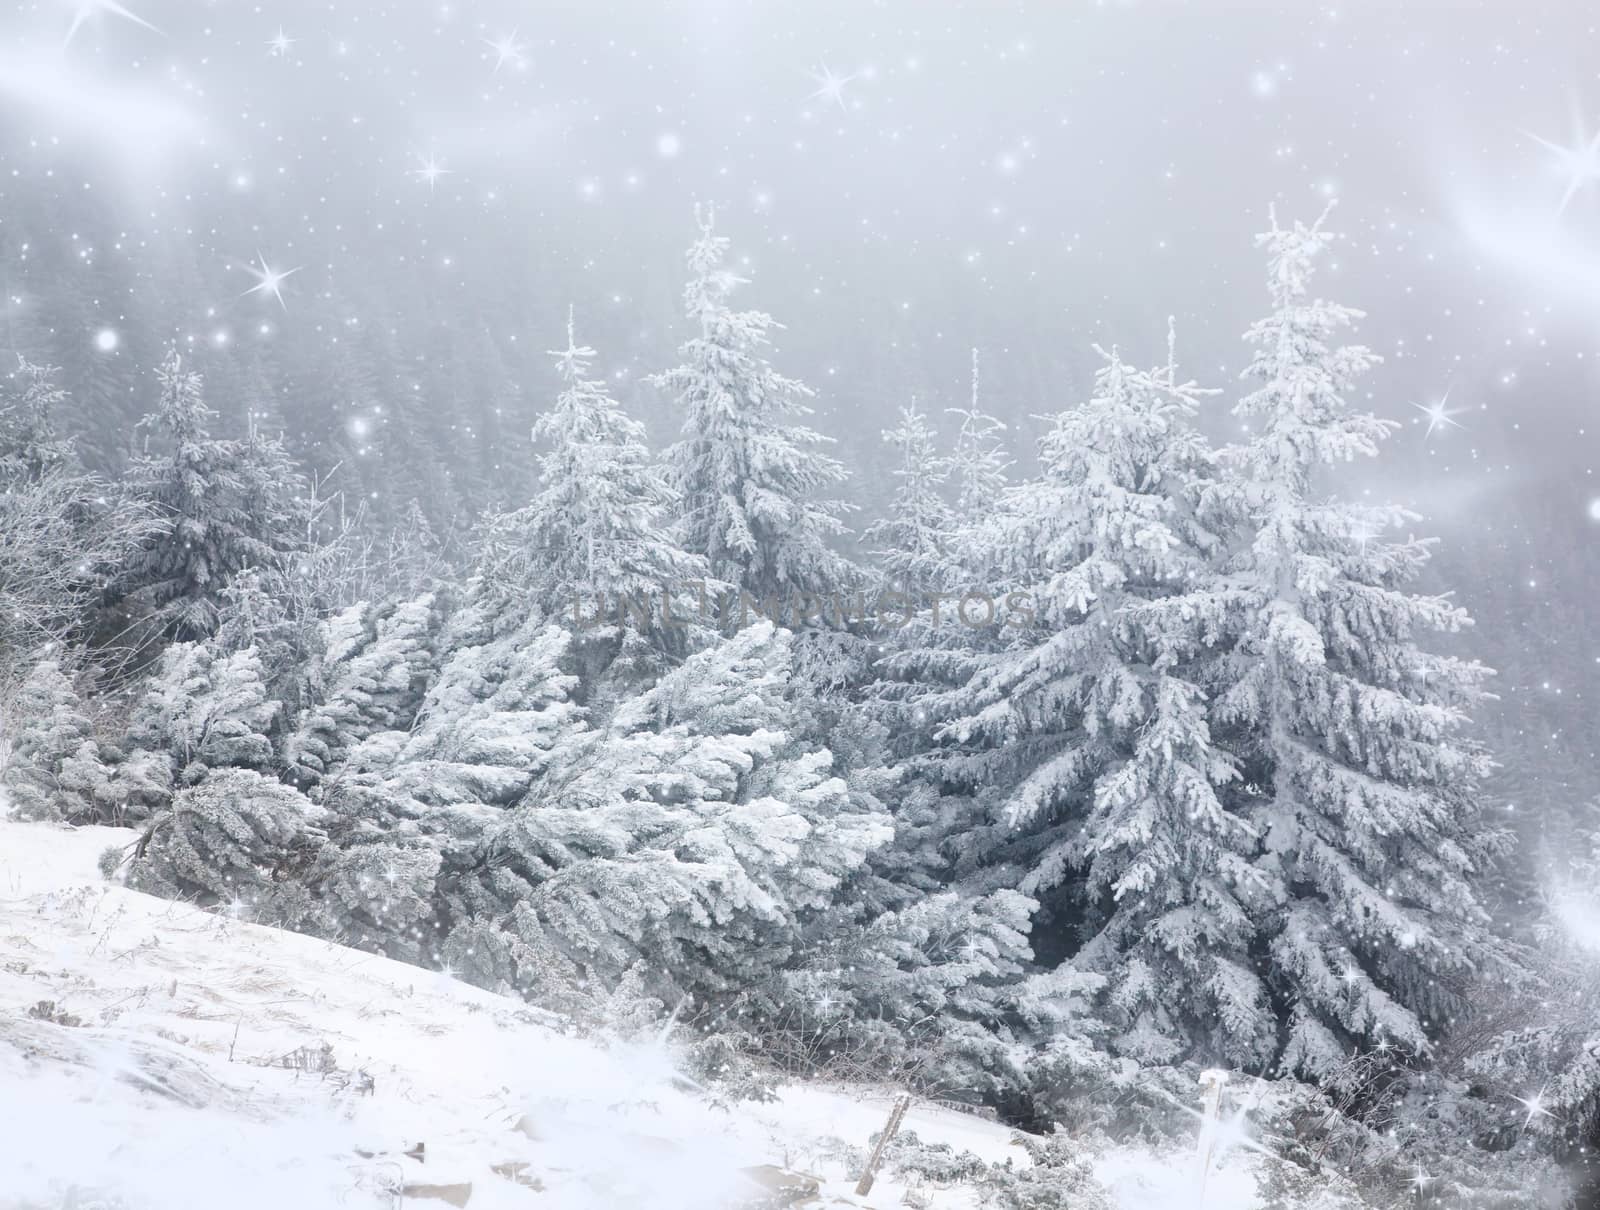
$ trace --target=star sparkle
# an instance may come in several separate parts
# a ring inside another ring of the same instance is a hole
[[[280,25],[276,34],[267,43],[270,55],[274,57],[285,57],[296,41],[287,35]]]
[[[496,59],[493,71],[497,73],[508,63],[519,69],[526,65],[525,52],[525,45],[517,41],[517,30],[494,39],[484,39],[485,45],[495,52]]]
[[[439,161],[434,153],[430,152],[426,157],[418,156],[419,166],[412,170],[411,174],[429,185],[430,192],[434,190],[441,176],[452,174],[452,170],[448,169]]]
[[[1554,1118],[1555,1116],[1544,1104],[1545,1089],[1541,1088],[1539,1092],[1530,1097],[1513,1096],[1513,1100],[1521,1104],[1527,1110],[1523,1128],[1528,1129],[1537,1117],[1547,1117]]]
[[[274,297],[283,309],[288,309],[282,293],[282,285],[287,278],[298,271],[300,267],[281,270],[269,266],[258,250],[257,259],[260,267],[250,265],[244,266],[257,278],[257,284],[246,290],[241,297],[257,293]]]
[[[1428,1185],[1434,1181],[1435,1177],[1425,1172],[1419,1160],[1414,1173],[1407,1182],[1416,1192],[1419,1198],[1423,1195]]]
[[[1425,436],[1430,437],[1438,430],[1449,427],[1464,427],[1454,418],[1460,410],[1447,407],[1451,389],[1447,389],[1443,397],[1434,403],[1426,405],[1413,403],[1412,406],[1424,414],[1428,421]]]
[[[837,104],[841,110],[847,110],[843,95],[845,87],[857,77],[853,74],[845,76],[837,75],[824,63],[818,71],[813,71],[810,76],[820,87],[810,95],[810,99],[818,99]]]

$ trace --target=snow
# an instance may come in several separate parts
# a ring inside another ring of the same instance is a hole
[[[862,1148],[886,1118],[893,1094],[887,1089],[792,1086],[773,1104],[717,1107],[676,1076],[670,1044],[610,1044],[579,1036],[561,1019],[433,972],[107,884],[95,869],[102,849],[133,842],[134,832],[102,827],[74,829],[0,819],[0,1123],[0,1208],[75,1205],[137,1210],[280,1210],[284,1207],[446,1205],[468,1185],[472,1210],[512,1208],[699,1210],[758,1205],[762,1192],[744,1171],[764,1164],[820,1178],[818,1205],[901,1206],[904,1188],[885,1176],[861,1199],[838,1153],[841,1142]],[[1193,1171],[1138,1152],[1102,1156],[1103,1174],[1127,1210],[1190,1204]],[[1010,1130],[974,1114],[917,1102],[904,1128],[994,1162],[1027,1163]],[[1249,1182],[1217,1175],[1208,1206],[1240,1209],[1255,1204]],[[936,1190],[927,1204],[937,1210],[965,1210],[980,1204],[969,1190]]]

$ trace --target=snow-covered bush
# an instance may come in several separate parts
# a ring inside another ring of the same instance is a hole
[[[76,823],[96,821],[109,807],[107,774],[100,757],[93,726],[72,683],[57,661],[46,659],[35,666],[6,710],[5,729],[9,734],[10,750],[0,779],[20,819],[63,820]]]
[[[152,818],[137,844],[127,875],[128,886],[156,894],[219,906],[254,921],[317,932],[324,919],[311,886],[326,854],[325,811],[294,789],[253,769],[231,768],[215,771],[198,784],[179,789],[167,807]]]
[[[726,995],[790,961],[814,917],[829,910],[838,887],[890,833],[877,800],[857,793],[829,750],[804,743],[802,722],[787,699],[791,636],[763,623],[688,661],[650,690],[623,704],[603,730],[572,730],[549,752],[546,766],[515,807],[485,830],[471,879],[463,884],[459,908],[466,917],[488,917],[528,953],[518,961],[568,971],[568,979],[612,984],[641,959],[671,994]]]
[[[254,648],[225,653],[209,642],[178,643],[168,649],[130,717],[128,740],[132,750],[150,755],[153,764],[165,759],[172,784],[192,784],[203,779],[209,770],[224,768],[267,769],[274,757],[268,732],[282,704],[269,698],[261,664]]]
[[[409,730],[401,738],[378,732],[353,759],[383,766],[387,790],[429,809],[438,827],[460,837],[474,836],[496,820],[501,809],[517,803],[549,765],[552,751],[572,729],[582,727],[583,711],[569,699],[577,680],[560,668],[571,641],[570,633],[535,616],[510,631],[499,632],[493,619],[473,612],[458,621],[448,653]]]

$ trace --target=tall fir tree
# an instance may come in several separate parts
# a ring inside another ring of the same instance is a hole
[[[533,428],[533,438],[547,446],[539,461],[540,492],[525,507],[496,518],[489,528],[480,580],[483,590],[536,608],[543,617],[610,639],[619,631],[665,646],[675,644],[664,611],[669,605],[678,616],[677,599],[707,577],[705,560],[681,549],[666,518],[673,495],[649,456],[642,425],[625,414],[599,381],[588,376],[595,350],[577,345],[569,311],[567,348],[551,352],[563,387],[553,409],[541,415]]]
[[[1235,409],[1252,436],[1222,453],[1227,474],[1208,491],[1204,515],[1232,541],[1206,624],[1222,633],[1227,655],[1214,668],[1213,734],[1235,762],[1240,776],[1222,792],[1227,809],[1245,818],[1262,841],[1256,868],[1275,890],[1278,905],[1259,923],[1269,947],[1271,984],[1287,1020],[1281,1064],[1287,1072],[1324,1076],[1359,1046],[1390,1044],[1415,1054],[1465,1008],[1467,987],[1497,959],[1475,883],[1504,834],[1485,826],[1475,799],[1491,760],[1464,731],[1490,671],[1476,663],[1423,650],[1422,636],[1460,632],[1471,620],[1451,599],[1408,591],[1429,560],[1430,541],[1384,537],[1417,519],[1401,508],[1350,503],[1323,495],[1317,477],[1325,467],[1372,455],[1396,425],[1351,405],[1346,397],[1377,358],[1364,347],[1337,343],[1361,313],[1310,294],[1313,265],[1335,238],[1320,225],[1278,226],[1258,239],[1268,254],[1272,313],[1246,333],[1255,353],[1246,375],[1260,384]]]
[[[887,662],[911,686],[901,699],[921,712],[934,746],[914,762],[931,773],[945,805],[922,804],[937,844],[965,849],[956,873],[980,887],[999,883],[1036,899],[1035,948],[1047,966],[1065,962],[1104,981],[1109,1046],[1146,1062],[1186,1057],[1248,1062],[1271,1054],[1272,1020],[1265,989],[1253,970],[1250,925],[1259,879],[1249,867],[1253,841],[1243,821],[1224,810],[1217,791],[1232,778],[1232,762],[1211,743],[1198,676],[1209,654],[1187,619],[1199,609],[1214,538],[1196,521],[1195,506],[1211,464],[1192,419],[1204,392],[1177,379],[1174,369],[1140,370],[1107,353],[1088,401],[1061,413],[1039,446],[1043,475],[1013,489],[980,529],[979,561],[1029,604],[1014,630],[985,644],[925,637]]]
[[[733,311],[728,299],[743,280],[723,265],[730,241],[715,233],[712,213],[706,212],[687,258],[692,277],[684,293],[688,315],[700,332],[681,347],[682,363],[652,380],[674,395],[683,417],[681,440],[666,453],[671,482],[679,497],[686,549],[707,559],[711,575],[764,601],[799,594],[830,595],[854,579],[854,569],[828,543],[843,532],[844,504],[818,496],[846,478],[841,464],[821,452],[825,437],[794,421],[810,412],[803,401],[813,394],[804,384],[776,373],[764,354],[777,323],[763,311]]]

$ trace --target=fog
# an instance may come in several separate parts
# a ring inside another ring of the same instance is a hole
[[[555,392],[545,351],[559,344],[569,303],[622,400],[664,441],[677,421],[643,376],[668,364],[684,329],[680,296],[694,203],[713,204],[752,284],[740,296],[785,323],[777,363],[818,390],[817,419],[855,475],[850,494],[870,510],[886,497],[880,428],[913,395],[935,412],[967,398],[971,349],[980,350],[984,406],[1007,420],[1018,465],[1030,466],[1036,419],[1082,397],[1098,342],[1143,362],[1164,359],[1169,314],[1188,373],[1222,391],[1205,423],[1225,438],[1244,354],[1238,333],[1265,308],[1264,266],[1251,241],[1269,212],[1311,219],[1336,202],[1329,224],[1349,237],[1320,289],[1369,313],[1361,334],[1386,360],[1370,381],[1371,407],[1405,426],[1374,466],[1350,471],[1358,488],[1414,506],[1441,541],[1436,578],[1480,614],[1480,652],[1499,666],[1506,735],[1556,784],[1564,761],[1592,764],[1600,630],[1588,600],[1600,583],[1600,485],[1595,482],[1596,301],[1600,294],[1600,96],[1592,68],[1599,38],[1590,5],[946,2],[273,4],[94,1],[19,5],[0,22],[0,257],[7,346],[65,367],[70,387],[96,409],[79,422],[87,452],[110,472],[132,448],[158,350],[169,339],[194,346],[219,390],[238,382],[309,466],[354,482],[381,509],[422,488],[359,462],[380,456],[370,431],[404,421],[404,400],[422,398],[428,447],[462,517],[514,494],[525,473],[527,424]],[[214,403],[236,427],[255,406],[225,394]]]

